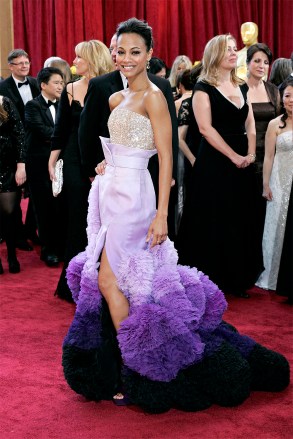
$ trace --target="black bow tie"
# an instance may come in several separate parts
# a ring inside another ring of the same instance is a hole
[[[58,103],[57,101],[53,102],[49,100],[48,99],[47,107],[48,105],[49,109],[52,104],[55,108],[56,109],[57,109]]]
[[[29,85],[29,83],[27,79],[26,81],[22,82],[18,82],[18,88],[22,87],[24,85]]]

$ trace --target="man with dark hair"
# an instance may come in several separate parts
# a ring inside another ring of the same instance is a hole
[[[40,91],[37,82],[35,78],[29,76],[30,64],[28,53],[21,49],[14,49],[9,53],[7,58],[8,66],[11,72],[11,76],[0,82],[0,94],[9,98],[13,103],[17,109],[23,123],[24,123],[24,108],[26,103],[38,95]],[[32,248],[26,240],[26,234],[30,236],[33,240],[37,242],[36,228],[34,216],[31,206],[31,203],[29,203],[26,221],[26,231],[22,223],[22,215],[20,205],[17,209],[17,247],[23,250],[32,250]],[[19,195],[19,204],[22,198]]]
[[[59,99],[64,87],[64,81],[62,72],[58,68],[49,67],[43,69],[38,73],[37,80],[39,86],[41,90],[41,94],[26,104],[25,109],[27,160],[26,166],[27,170],[27,177],[37,221],[39,236],[42,245],[41,258],[48,266],[54,266],[58,265],[59,260],[57,255],[58,251],[59,232],[57,210],[57,205],[58,201],[53,197],[52,190],[52,185],[48,171],[48,164],[51,148],[51,137],[53,133],[57,106]]]

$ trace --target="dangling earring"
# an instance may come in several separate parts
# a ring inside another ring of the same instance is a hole
[[[151,61],[147,60],[146,69],[149,70],[150,68],[150,62]]]

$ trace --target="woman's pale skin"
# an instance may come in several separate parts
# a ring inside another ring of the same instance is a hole
[[[286,128],[279,128],[284,125],[281,119],[281,115],[269,122],[266,134],[265,141],[265,154],[263,168],[263,197],[269,201],[273,201],[273,194],[269,185],[275,154],[276,147],[276,143],[278,135],[284,132],[291,131],[292,133],[292,143],[293,141],[293,127],[292,122],[293,100],[293,86],[289,86],[284,90],[283,99],[283,105],[287,112],[288,116],[286,120]]]
[[[88,88],[89,81],[91,77],[89,73],[89,65],[87,61],[78,55],[77,55],[73,62],[76,68],[76,74],[84,77],[73,83],[68,84],[66,88],[67,88],[69,102],[70,106],[72,102],[72,94],[74,95],[74,99],[80,102],[81,106],[84,107],[84,99],[86,95]],[[56,163],[59,157],[61,150],[53,150],[50,155],[48,167],[51,181],[56,180],[55,173],[55,169]],[[73,94],[72,91],[72,86],[73,88]]]
[[[267,55],[262,51],[257,51],[253,56],[251,60],[247,65],[248,77],[246,81],[249,87],[248,94],[249,101],[252,103],[258,103],[269,102],[270,100],[264,85],[264,78],[268,77],[269,64],[269,60]]]
[[[235,166],[239,168],[245,168],[255,161],[256,141],[256,137],[255,124],[251,105],[248,101],[249,110],[245,125],[248,141],[248,150],[246,156],[239,155],[227,144],[218,132],[212,125],[211,107],[209,97],[207,93],[197,90],[194,94],[192,103],[195,116],[200,131],[207,141],[211,145],[220,152],[230,159]],[[229,39],[226,53],[218,68],[218,88],[221,93],[232,101],[240,108],[241,102],[241,93],[239,86],[235,86],[231,80],[231,71],[236,68],[237,60],[237,48],[233,39]]]

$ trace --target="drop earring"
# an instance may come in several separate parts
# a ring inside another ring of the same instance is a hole
[[[150,68],[150,62],[151,61],[147,60],[146,69],[149,70]]]

